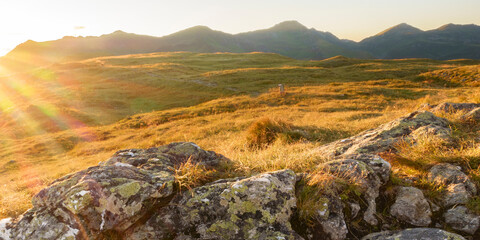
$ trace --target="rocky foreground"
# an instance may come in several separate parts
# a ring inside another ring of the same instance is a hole
[[[413,143],[426,136],[436,138],[446,144],[453,144],[449,122],[445,119],[438,117],[432,112],[461,110],[467,113],[461,117],[471,121],[480,121],[480,105],[470,104],[445,104],[437,106],[425,106],[429,111],[418,111],[374,129],[368,130],[355,136],[328,144],[317,149],[317,155],[330,160],[319,164],[316,170],[332,180],[329,187],[317,201],[319,207],[307,223],[299,217],[301,209],[297,207],[299,194],[305,186],[306,173],[295,173],[288,169],[260,174],[250,177],[218,180],[188,191],[179,192],[175,177],[175,165],[190,161],[212,170],[229,161],[224,156],[202,149],[193,143],[184,142],[171,144],[155,148],[123,150],[96,166],[60,178],[34,196],[32,208],[16,219],[4,219],[0,221],[0,239],[176,239],[329,239],[333,240],[350,239],[376,240],[385,239],[442,239],[457,240],[474,238],[480,225],[480,217],[466,207],[467,202],[477,194],[477,187],[461,167],[445,163],[435,165],[429,169],[427,179],[432,184],[443,185],[445,193],[435,199],[430,199],[418,188],[406,186],[396,186],[391,181],[391,165],[377,154],[387,151],[393,151],[396,143],[407,140]],[[384,201],[386,184],[394,187],[394,201]],[[348,185],[340,183],[354,183],[356,198],[344,198]],[[367,236],[357,236],[351,229],[360,226],[371,230]],[[379,204],[386,211],[379,214]]]

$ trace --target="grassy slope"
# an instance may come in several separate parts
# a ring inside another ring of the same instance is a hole
[[[480,89],[458,85],[449,89],[446,81],[437,79],[433,81],[419,75],[426,72],[479,63],[456,61],[444,62],[425,60],[367,61],[339,57],[321,61],[298,61],[272,54],[229,54],[157,53],[153,54],[98,58],[80,62],[56,65],[21,78],[33,90],[12,102],[22,109],[38,97],[44,96],[44,102],[60,115],[64,108],[79,112],[91,121],[84,121],[89,127],[52,132],[37,131],[14,135],[17,122],[2,127],[0,155],[0,184],[4,186],[0,192],[0,217],[17,215],[29,208],[30,197],[54,179],[105,160],[117,150],[127,148],[143,148],[156,146],[174,141],[194,141],[204,148],[221,153],[235,161],[227,171],[227,175],[241,175],[287,167],[299,171],[307,170],[322,159],[315,154],[314,148],[322,144],[351,135],[394,119],[414,109],[424,102],[435,103],[448,100],[467,102],[480,102]],[[279,140],[270,147],[262,150],[252,150],[247,147],[246,130],[251,123],[265,116],[286,121],[309,136],[308,140],[289,142]],[[281,98],[274,87],[280,82],[286,85],[287,95]],[[42,89],[48,89],[51,94],[34,95]],[[10,116],[13,112],[4,111],[3,115]],[[148,113],[129,116],[143,111]],[[31,76],[40,76],[41,81]],[[33,123],[40,118],[32,118]]]

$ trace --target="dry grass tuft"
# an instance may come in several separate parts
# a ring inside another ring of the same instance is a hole
[[[194,163],[190,157],[188,160],[178,165],[173,168],[175,175],[175,182],[177,183],[179,192],[185,190],[185,188],[190,191],[194,188],[203,184],[212,178],[212,174],[216,171],[212,169],[207,169],[205,166],[198,163]]]

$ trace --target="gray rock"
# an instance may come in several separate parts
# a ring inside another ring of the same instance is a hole
[[[480,121],[480,107],[479,107],[472,110],[466,114],[461,116],[460,119],[464,121],[476,122]]]
[[[355,136],[328,144],[321,146],[318,150],[322,157],[333,158],[337,156],[343,156],[351,154],[365,153],[372,154],[378,153],[393,149],[394,146],[397,142],[402,141],[407,138],[414,143],[417,141],[417,137],[423,134],[418,133],[411,135],[412,132],[422,127],[428,127],[421,131],[432,134],[441,138],[446,138],[450,133],[449,124],[447,120],[436,116],[429,112],[425,111],[417,111],[403,117],[382,125],[374,129],[365,131]]]
[[[319,169],[322,169],[327,172],[338,178],[341,178],[347,181],[355,184],[361,188],[362,196],[368,204],[368,206],[364,213],[364,220],[371,225],[376,225],[378,222],[375,216],[376,210],[376,199],[379,195],[379,188],[386,183],[390,174],[391,168],[390,164],[378,156],[366,154],[359,154],[357,155],[348,155],[343,159],[339,159],[325,163],[319,166]]]
[[[433,105],[431,111],[434,112],[438,112],[455,113],[459,111],[470,111],[476,108],[480,108],[480,104],[472,103],[453,103],[447,102],[437,105]]]
[[[452,144],[453,142],[453,138],[451,137],[451,133],[452,133],[450,128],[445,128],[444,126],[430,125],[426,125],[428,126],[423,126],[411,132],[407,138],[407,140],[417,141],[423,139],[432,138],[433,136],[434,140],[445,142],[443,143],[445,144]]]
[[[132,149],[119,151],[111,158],[102,164],[58,179],[46,188],[40,191],[32,200],[33,206],[23,217],[16,222],[11,224],[11,233],[14,239],[20,238],[33,239],[95,239],[100,238],[104,235],[120,235],[153,210],[166,204],[173,195],[175,179],[174,166],[188,160],[207,166],[215,166],[224,158],[220,155],[203,150],[193,143],[174,143],[156,148],[144,149]]]
[[[319,238],[331,240],[341,240],[346,239],[348,232],[347,226],[345,220],[343,210],[343,204],[340,198],[335,196],[336,197],[323,198],[325,209],[318,209],[316,214],[314,218],[318,221],[318,224],[321,230],[320,232],[316,232],[314,237],[315,239]]]
[[[445,163],[443,164],[438,164],[431,168],[429,172],[427,177],[428,181],[432,182],[438,185],[446,187],[446,194],[442,195],[441,200],[443,207],[448,207],[459,204],[465,204],[468,200],[471,197],[477,193],[476,185],[471,181],[469,177],[460,170],[460,167],[455,166],[450,164]]]
[[[388,231],[373,233],[363,237],[361,240],[464,240],[466,239],[457,234],[448,232],[441,229],[431,228],[413,228],[411,229],[407,229],[399,231]]]
[[[58,209],[53,213],[46,209],[41,210],[28,210],[19,221],[15,223],[15,227],[10,230],[10,232],[12,239],[31,239],[54,240],[63,239],[61,240],[76,239],[88,239],[86,234],[82,233],[83,227],[75,222],[74,217],[63,209]]]
[[[457,206],[444,213],[445,222],[454,229],[460,231],[473,235],[476,232],[480,225],[480,216],[474,214],[469,211],[466,207],[462,206]]]
[[[398,190],[396,199],[395,203],[391,207],[390,214],[400,220],[416,226],[427,226],[431,223],[431,219],[432,213],[428,202],[425,198],[421,190],[413,187],[400,187]]]
[[[303,239],[292,230],[289,220],[292,215],[292,209],[296,207],[295,189],[296,177],[292,170],[284,170],[259,175],[241,180],[224,180],[193,189],[192,192],[186,192],[176,197],[167,207],[160,209],[143,225],[135,229],[126,239],[168,239],[176,237],[175,239],[187,239],[191,238],[200,239]]]

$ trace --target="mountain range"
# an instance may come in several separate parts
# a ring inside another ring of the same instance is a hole
[[[94,57],[143,53],[160,52],[185,51],[210,53],[215,52],[231,52],[235,53],[254,52],[268,52],[281,54],[296,59],[303,59],[318,60],[340,55],[348,57],[370,59],[427,58],[441,60],[465,58],[480,59],[480,26],[474,25],[460,25],[448,24],[434,30],[424,31],[404,23],[400,24],[359,42],[340,39],[331,33],[319,31],[313,28],[308,28],[296,21],[285,21],[267,29],[237,34],[230,34],[213,30],[205,26],[198,26],[186,29],[166,36],[160,37],[141,35],[119,31],[97,37],[65,37],[58,40],[43,42],[37,42],[30,40],[19,45],[0,60],[2,64],[21,63],[27,65],[37,66],[67,60],[76,60]]]

